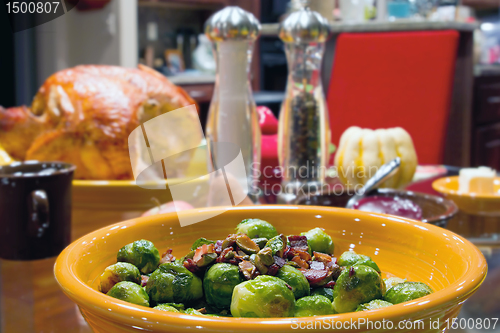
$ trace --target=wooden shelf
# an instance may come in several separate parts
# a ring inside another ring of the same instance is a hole
[[[138,0],[138,5],[144,7],[154,7],[188,9],[202,10],[203,9],[213,10],[217,10],[222,8],[226,6],[238,6],[246,10],[251,12],[258,18],[260,18],[260,4],[261,0]]]
[[[486,9],[499,8],[500,6],[500,0],[462,0],[462,5],[472,7],[478,9]]]

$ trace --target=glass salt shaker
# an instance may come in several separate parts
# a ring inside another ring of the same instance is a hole
[[[328,114],[321,79],[321,66],[325,43],[329,34],[329,26],[327,20],[318,13],[306,7],[292,13],[281,24],[279,34],[285,45],[289,71],[285,99],[282,105],[279,119],[278,150],[282,179],[283,195],[291,199],[301,191],[310,192],[317,190],[323,185],[328,161],[328,148],[330,137]]]
[[[215,169],[219,169],[225,165],[215,165],[227,163],[234,158],[232,149],[225,149],[223,145],[217,145],[217,143],[232,143],[240,148],[246,172],[246,179],[236,179],[243,186],[248,185],[248,194],[253,201],[257,201],[258,185],[258,178],[260,170],[260,138],[261,134],[249,76],[253,45],[260,32],[260,24],[254,15],[238,7],[228,6],[214,14],[205,24],[205,33],[212,42],[217,66],[216,78],[213,97],[210,105],[206,129],[209,151]],[[214,149],[215,145],[220,149]]]

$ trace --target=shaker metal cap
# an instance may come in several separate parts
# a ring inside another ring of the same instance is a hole
[[[288,17],[281,23],[279,31],[279,37],[286,43],[294,43],[292,42],[300,43],[325,42],[329,35],[329,24],[326,18],[317,12],[311,10],[307,7],[305,7],[288,15]]]
[[[259,22],[253,14],[235,6],[228,6],[223,9],[215,13],[209,18],[205,24],[205,33],[209,39],[213,41],[236,40],[256,40],[259,34],[261,27]]]

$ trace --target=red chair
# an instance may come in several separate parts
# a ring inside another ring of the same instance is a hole
[[[455,31],[427,31],[421,32],[370,33],[344,33],[338,36],[336,42],[334,60],[329,84],[326,90],[332,136],[332,142],[337,145],[341,135],[349,126],[359,126],[365,128],[379,128],[402,127],[409,132],[413,139],[420,164],[442,164],[450,104],[459,33]],[[278,166],[276,128],[274,132],[268,131],[262,138],[262,166]]]
[[[333,143],[338,144],[341,135],[350,125],[374,129],[378,128],[403,127],[412,136],[420,164],[442,164],[451,97],[454,71],[459,34],[457,31],[426,31],[420,32],[369,33],[343,33],[337,38],[333,67],[329,86],[327,92],[327,99]]]

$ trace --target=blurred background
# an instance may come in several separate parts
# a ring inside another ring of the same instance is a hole
[[[181,86],[199,103],[201,120],[204,125],[213,91],[215,76],[215,66],[210,44],[203,34],[203,24],[212,13],[228,5],[239,6],[253,13],[263,24],[262,35],[255,45],[251,71],[251,81],[257,105],[267,105],[277,116],[282,101],[288,72],[283,43],[277,36],[277,24],[299,5],[300,1],[276,0],[80,0],[76,7],[54,20],[34,28],[12,34],[6,16],[0,19],[0,41],[3,51],[0,55],[0,105],[7,107],[18,105],[29,105],[38,88],[52,74],[59,70],[82,64],[105,64],[135,67],[140,63],[154,68],[176,84]],[[438,109],[448,118],[446,136],[439,158],[421,162],[457,165],[486,165],[500,169],[500,0],[311,0],[311,7],[331,21],[333,36],[328,43],[324,59],[323,80],[326,95],[331,86],[345,81],[340,74],[334,77],[336,59],[342,59],[341,51],[345,55],[356,54],[358,63],[342,64],[343,68],[357,67],[358,82],[364,81],[363,73],[369,73],[370,69],[378,68],[390,78],[395,68],[382,68],[404,58],[404,67],[409,69],[405,77],[411,76],[417,88],[432,90],[431,77],[416,78],[411,74],[422,69],[441,68],[439,48],[419,49],[418,43],[408,42],[414,46],[402,51],[403,45],[388,48],[381,42],[379,55],[361,54],[362,49],[358,47],[338,49],[336,41],[344,34],[367,33],[368,41],[383,33],[455,31],[459,34],[457,49],[450,58],[442,59],[443,63],[452,63],[454,77],[446,79],[444,91],[434,91],[444,97],[445,106]],[[348,111],[341,107],[342,103],[334,93],[327,97],[331,118]],[[348,85],[342,95],[348,98],[367,94],[360,87]],[[386,85],[388,92],[406,106],[411,104],[394,86]],[[423,54],[427,54],[424,64],[414,62]],[[332,134],[332,141],[336,142],[342,131]],[[363,117],[371,110],[359,110],[359,116]],[[373,87],[373,96],[381,95],[377,87]],[[413,116],[415,111],[401,110]],[[332,110],[332,105],[339,105],[339,110]]]
[[[500,171],[500,0],[310,0],[310,6],[330,21],[331,37],[326,43],[321,74],[330,121],[331,143],[338,144],[340,135],[352,125],[373,129],[400,126],[407,130],[415,143],[419,164],[444,165],[457,167],[488,166]],[[289,71],[283,43],[278,36],[278,24],[303,4],[298,0],[63,0],[77,5],[60,17],[31,29],[13,33],[4,6],[0,10],[0,107],[30,105],[38,89],[49,76],[61,70],[84,64],[99,64],[135,67],[141,64],[151,67],[185,90],[198,104],[201,123],[205,126],[209,106],[213,96],[216,70],[211,44],[204,34],[204,23],[212,14],[226,6],[238,6],[254,14],[262,24],[261,36],[254,45],[250,76],[255,101],[258,106],[267,106],[277,118],[283,101]],[[463,217],[450,224],[450,229],[473,238],[489,259],[491,277],[462,312],[464,317],[478,318],[498,313],[498,303],[491,293],[498,285],[498,250],[491,250],[490,243],[498,244],[498,218],[487,217],[480,221]],[[56,303],[44,294],[47,289],[44,281],[52,281],[54,294],[60,291],[53,280],[51,261],[40,269],[47,280],[41,280],[40,308],[35,311],[44,314],[58,302],[69,302],[61,292]],[[277,166],[277,132],[275,128],[262,137],[262,166]],[[88,216],[89,207],[84,207],[73,221],[83,221],[74,229],[74,235],[79,236],[98,228]],[[66,327],[74,327],[74,317],[84,323],[73,303],[68,303],[66,312],[57,310],[61,322],[67,321]],[[137,216],[116,217],[106,212],[100,216],[104,225]],[[36,327],[48,327],[58,321],[38,316]],[[121,200],[120,195],[103,193],[102,202]],[[432,177],[437,168],[424,169]],[[148,193],[146,202],[152,207],[151,197]],[[13,281],[18,288],[24,288],[18,281]]]

